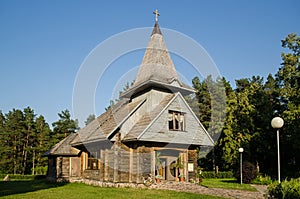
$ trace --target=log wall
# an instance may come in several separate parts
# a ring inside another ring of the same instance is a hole
[[[100,150],[100,167],[96,170],[84,170],[83,173],[84,178],[109,182],[128,182],[143,183],[145,178],[154,171],[153,166],[153,150],[145,147],[142,147],[135,150],[131,149],[125,150],[123,148],[114,146],[113,149],[108,149]]]

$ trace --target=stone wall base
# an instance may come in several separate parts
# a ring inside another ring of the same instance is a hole
[[[123,183],[105,182],[95,180],[87,179],[70,178],[69,181],[71,183],[83,183],[89,185],[97,186],[102,187],[106,187],[123,188],[145,188],[145,186],[144,184],[130,183]]]

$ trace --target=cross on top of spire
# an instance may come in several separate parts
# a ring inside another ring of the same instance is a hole
[[[160,16],[160,15],[157,9],[152,13],[155,14],[155,21],[158,22],[158,16]]]

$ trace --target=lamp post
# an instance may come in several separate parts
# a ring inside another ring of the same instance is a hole
[[[279,142],[279,130],[284,124],[284,123],[283,119],[279,117],[274,117],[276,118],[273,118],[271,122],[271,126],[276,129],[277,129],[277,147],[278,163],[278,181],[280,184],[280,157]]]
[[[242,172],[243,174],[242,169],[242,154],[244,150],[243,148],[239,148],[238,151],[239,149],[240,157],[240,184],[242,184]]]

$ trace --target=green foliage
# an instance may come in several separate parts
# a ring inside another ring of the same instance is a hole
[[[286,180],[280,183],[280,184],[277,182],[272,183],[268,188],[268,192],[271,198],[276,198],[291,199],[300,198],[300,178],[296,179],[292,179],[289,181]]]
[[[57,143],[61,139],[57,139],[65,132],[63,130],[73,131],[76,127],[76,121],[71,119],[68,111],[63,111],[60,115],[60,120],[54,123],[55,128],[54,135],[53,133],[42,115],[36,115],[33,109],[27,106],[24,110],[14,109],[5,114],[0,111],[0,174],[46,174],[47,166],[48,163],[47,158],[42,156],[50,147]],[[64,132],[57,132],[60,130]]]
[[[260,174],[252,181],[252,184],[264,185],[268,185],[272,183],[273,182],[270,176],[264,175],[266,176],[264,176]]]
[[[34,164],[36,166],[43,165],[43,166],[47,165],[47,161],[42,157],[42,153],[49,149],[50,143],[49,145],[51,131],[43,116],[39,116],[37,117],[33,110],[29,106],[23,110],[14,109],[6,114],[4,115],[0,112],[0,173],[27,174],[31,174],[32,169]]]
[[[256,166],[249,162],[244,162],[242,166],[242,175],[243,183],[251,183],[257,176],[257,170]],[[240,169],[238,169],[235,173],[235,177],[239,182],[240,176]]]
[[[58,114],[59,118],[59,120],[53,123],[52,124],[53,128],[53,132],[52,139],[54,143],[52,144],[56,144],[57,143],[68,136],[70,133],[75,132],[76,129],[78,129],[78,122],[75,120],[71,119],[71,115],[69,111],[67,109]]]
[[[34,168],[35,173],[34,171],[34,173],[37,175],[46,175],[47,173],[48,166],[38,166]]]
[[[213,171],[202,171],[201,173],[201,177],[206,179],[213,178],[233,178],[233,172],[229,171],[222,171],[217,173]]]
[[[196,104],[191,98],[187,100],[193,108],[198,106],[199,110],[196,114],[205,127],[211,129],[211,126],[216,126],[211,114],[213,106],[212,102],[214,90],[217,87],[211,86],[219,83],[223,83],[226,95],[226,118],[220,137],[212,151],[204,158],[199,160],[200,165],[207,170],[212,170],[212,168],[218,166],[220,170],[233,170],[238,163],[239,152],[238,151],[239,146],[244,148],[243,158],[247,161],[255,163],[262,173],[272,176],[277,174],[277,168],[273,166],[276,162],[277,158],[276,130],[271,127],[270,122],[275,116],[281,116],[284,120],[285,124],[280,130],[280,136],[282,175],[286,177],[297,177],[300,172],[300,128],[300,58],[300,37],[294,33],[289,35],[282,41],[282,47],[285,48],[285,52],[281,54],[282,60],[281,66],[274,78],[270,73],[265,82],[262,77],[256,76],[236,80],[236,88],[232,89],[230,85],[224,78],[220,80],[214,81],[209,77],[201,82],[197,77],[193,79],[193,86],[197,91],[196,96],[198,100]],[[210,135],[214,136],[214,130],[209,131]],[[220,110],[220,115],[225,114]]]
[[[87,125],[93,121],[94,119],[95,121],[96,116],[94,114],[90,114],[86,120],[85,123],[85,125]]]
[[[184,165],[180,155],[179,154],[176,165],[174,166],[179,169],[183,169],[184,167]]]

